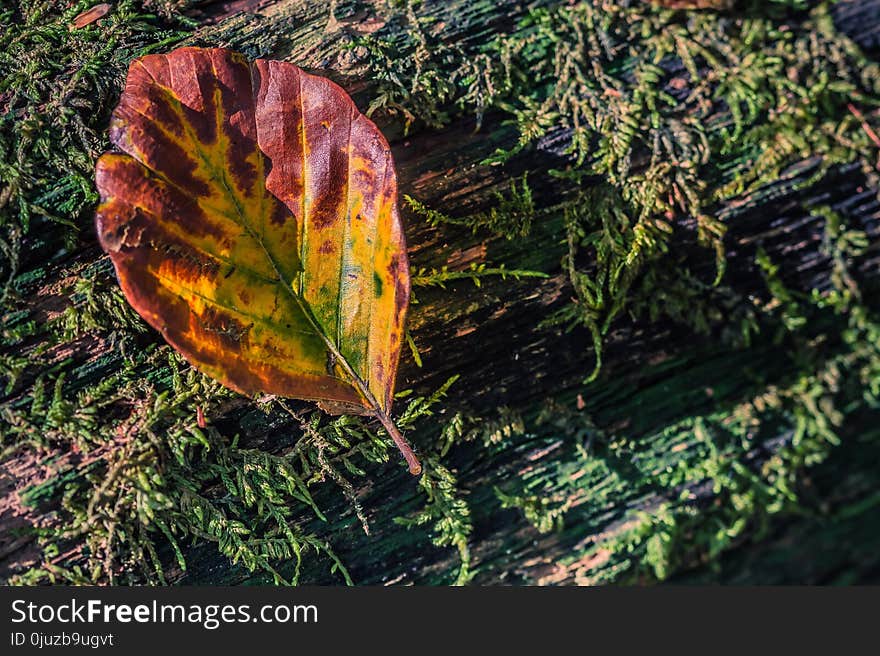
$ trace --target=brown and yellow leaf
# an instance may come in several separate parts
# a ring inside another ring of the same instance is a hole
[[[106,3],[101,3],[75,16],[71,25],[71,29],[80,29],[89,25],[104,17],[110,12],[111,8],[110,4]]]
[[[649,0],[653,3],[671,9],[709,9],[722,10],[732,8],[736,0]]]
[[[224,49],[181,48],[166,55],[149,55],[132,62],[122,97],[112,116],[110,134],[118,152],[103,154],[97,165],[97,184],[102,200],[97,216],[98,237],[113,261],[123,291],[134,308],[195,366],[233,389],[248,395],[260,392],[318,401],[329,407],[378,416],[416,471],[418,463],[389,419],[410,284],[404,236],[397,208],[396,177],[389,146],[377,128],[336,84],[284,62],[255,60]]]

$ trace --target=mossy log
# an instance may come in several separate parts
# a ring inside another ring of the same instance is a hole
[[[501,435],[456,443],[444,458],[469,509],[474,530],[466,537],[473,584],[558,584],[640,579],[648,574],[622,546],[609,546],[648,516],[661,517],[664,506],[686,496],[696,515],[722,502],[710,477],[699,483],[658,486],[652,478],[705,446],[668,430],[703,417],[732,415],[739,405],[768,388],[790,384],[792,358],[770,335],[757,335],[748,346],[732,346],[716,331],[702,334],[670,320],[621,319],[608,334],[599,380],[585,385],[595,357],[589,330],[545,325],[543,320],[571,301],[562,204],[568,191],[546,171],[566,166],[567,157],[551,146],[514,157],[501,166],[486,163],[497,150],[514,148],[518,134],[500,111],[482,116],[461,115],[443,128],[416,122],[407,132],[399,114],[374,117],[392,144],[402,193],[456,218],[488,211],[510,192],[510,180],[527,178],[536,210],[528,238],[506,239],[464,226],[431,226],[414,212],[404,212],[412,267],[464,272],[473,264],[543,272],[547,278],[458,280],[441,287],[418,288],[407,324],[421,357],[421,366],[405,351],[397,387],[427,396],[457,375],[438,413],[408,434],[418,451],[431,451],[447,419],[476,417]],[[720,555],[702,547],[687,548],[670,564],[677,580],[794,583],[876,581],[880,573],[880,425],[875,411],[860,409],[848,414],[839,431],[842,442],[828,459],[797,479],[799,501],[788,512],[743,514],[745,526]],[[800,185],[815,173],[818,161],[808,159],[758,195],[723,209],[727,216],[725,288],[744,298],[766,298],[766,279],[755,259],[760,247],[778,266],[787,289],[829,288],[834,264],[820,249],[824,222],[809,209],[822,204],[844,213],[868,235],[870,243],[857,265],[860,282],[875,290],[880,282],[880,203],[859,166],[835,167],[814,184]],[[364,478],[353,478],[353,490],[370,526],[366,535],[348,497],[330,483],[311,490],[327,521],[317,520],[307,507],[296,513],[292,523],[328,541],[356,584],[450,583],[460,574],[462,553],[451,546],[432,546],[429,526],[403,527],[394,518],[414,516],[425,504],[417,481],[392,453],[385,464],[371,464]],[[250,55],[289,60],[337,79],[364,108],[375,91],[356,38],[382,30],[388,38],[411,28],[404,19],[389,21],[375,2],[297,0],[200,3],[188,11],[201,25],[190,42],[231,47]],[[40,563],[37,537],[27,528],[54,524],[65,472],[83,456],[57,451],[12,453],[0,474],[0,568],[9,575]],[[433,28],[433,42],[467,47],[502,26],[511,31],[530,7],[554,3],[457,0],[424,4],[422,16]],[[277,413],[266,416],[248,399],[232,398],[212,409],[208,422],[225,436],[240,435],[240,444],[272,453],[286,453],[301,430],[295,420]],[[85,269],[104,258],[92,235],[84,231],[76,248],[44,265],[47,254],[35,236],[18,269],[32,272],[41,293],[28,301],[30,311],[45,320],[67,305],[58,277],[74,263]],[[272,580],[267,574],[232,564],[208,542],[185,547],[186,572],[175,566],[171,547],[159,547],[169,583],[232,584]],[[122,361],[111,340],[86,336],[58,346],[58,358],[76,363],[69,377],[79,390],[104,378]],[[880,36],[880,2],[855,0],[837,6],[837,23],[871,52]],[[711,281],[716,263],[690,231],[672,237],[672,251],[697,263],[694,274]],[[754,443],[747,458],[757,468],[790,442],[796,430],[783,426]],[[303,582],[339,583],[322,558],[306,561]],[[601,450],[623,434],[643,445],[621,453]],[[600,451],[602,472],[587,471],[579,453]],[[59,563],[82,556],[75,545],[55,557]],[[684,530],[716,530],[695,520]],[[157,343],[160,337],[148,332],[139,344]],[[26,394],[28,380],[22,380],[12,394]],[[674,538],[684,544],[703,544],[687,535]],[[275,567],[285,575],[293,564],[280,561]]]

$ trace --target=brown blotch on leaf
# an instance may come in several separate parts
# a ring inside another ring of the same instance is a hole
[[[292,219],[290,212],[285,205],[273,197],[269,196],[273,202],[272,210],[269,217],[271,224],[278,226],[282,226]]]
[[[150,115],[167,131],[171,133],[180,139],[184,138],[186,134],[181,115],[175,106],[167,91],[155,86],[150,86],[148,94]]]
[[[215,334],[228,347],[239,352],[247,342],[247,335],[254,324],[245,324],[220,309],[213,307],[208,307],[199,315],[194,315],[202,329]]]

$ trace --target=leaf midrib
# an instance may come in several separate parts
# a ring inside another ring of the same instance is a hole
[[[279,263],[275,259],[263,241],[259,238],[246,218],[241,204],[229,184],[224,170],[218,170],[206,155],[187,121],[182,116],[183,127],[191,141],[197,154],[215,180],[221,184],[235,207],[240,223],[230,216],[226,217],[242,228],[260,247],[278,277],[274,284],[281,283],[302,312],[319,338],[323,341],[328,351],[351,379],[348,383],[356,388],[367,403],[375,412],[384,414],[384,410],[370,390],[368,385],[355,370],[333,342],[326,334],[313,315],[307,302],[294,290],[293,283],[284,276]],[[217,128],[216,134],[218,141],[222,139],[223,129],[222,102],[215,102],[215,120]],[[159,83],[150,70],[140,64],[156,85],[177,101],[178,105],[182,105],[172,90]],[[210,58],[214,80],[219,79],[213,59]],[[255,131],[258,136],[255,107],[253,115]],[[216,95],[221,90],[215,85],[213,90]],[[305,117],[303,113],[301,122],[304,126]],[[304,215],[303,222],[304,227],[307,221]],[[302,93],[299,100],[302,104]]]

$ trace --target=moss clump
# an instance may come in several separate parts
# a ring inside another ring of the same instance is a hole
[[[576,454],[552,464],[553,472],[535,472],[517,489],[497,490],[503,506],[517,508],[540,531],[559,530],[580,505],[590,508],[587,518],[605,510],[612,498],[616,506],[630,502],[630,510],[611,531],[562,561],[583,582],[634,580],[648,576],[661,581],[694,562],[715,562],[722,552],[766,528],[775,515],[800,512],[800,481],[805,471],[822,463],[844,439],[852,439],[854,417],[863,426],[876,422],[880,388],[880,323],[875,309],[868,308],[852,270],[868,244],[864,232],[849,225],[844,216],[824,205],[812,210],[824,224],[821,253],[833,263],[830,288],[803,293],[786,288],[778,268],[762,250],[755,258],[766,280],[766,291],[754,345],[784,351],[785,373],[780,382],[768,383],[759,379],[751,396],[708,414],[689,417],[656,433],[630,435],[599,430],[589,419],[589,402],[578,412],[550,406],[540,422],[552,421],[550,434],[568,430]],[[578,562],[594,562],[589,571],[577,571]],[[644,498],[654,499],[646,509]]]
[[[500,33],[471,53],[438,45],[426,51],[423,33],[408,60],[419,62],[415,70],[397,71],[385,85],[384,97],[398,93],[408,115],[433,124],[442,113],[435,107],[454,104],[482,115],[493,108],[509,114],[519,134],[517,146],[489,160],[497,164],[523,152],[551,152],[565,157],[555,175],[562,191],[575,197],[566,203],[569,252],[566,264],[578,301],[555,317],[558,322],[583,325],[591,332],[598,361],[587,381],[598,375],[604,336],[623,311],[648,309],[653,316],[674,313],[695,287],[704,290],[721,282],[725,268],[724,239],[730,202],[742,203],[765,187],[797,173],[792,167],[818,153],[819,163],[799,186],[808,187],[835,166],[857,163],[875,180],[880,120],[875,109],[880,101],[880,67],[834,27],[831,2],[818,2],[809,8],[800,0],[744,2],[736,13],[674,11],[646,3],[590,1],[530,11],[511,34]],[[694,263],[675,261],[675,275],[665,261],[675,231],[696,232],[697,239],[715,252],[716,276],[704,281],[693,273]],[[432,224],[455,223],[510,236],[527,234],[530,221],[521,221],[513,232],[490,213],[455,219],[408,198],[411,207]],[[531,195],[512,180],[508,216],[534,215]],[[445,84],[423,98],[409,87],[429,87],[436,76]],[[647,309],[642,301],[673,285],[683,294],[664,293]],[[574,255],[586,252],[590,267],[580,266]],[[412,24],[415,10],[407,3],[407,15]]]
[[[343,581],[352,582],[327,541],[304,529],[304,511],[320,522],[327,520],[311,496],[311,487],[328,481],[347,493],[368,531],[349,478],[365,476],[365,463],[388,461],[389,443],[358,418],[344,417],[328,420],[321,413],[288,406],[284,401],[269,399],[261,407],[262,421],[292,429],[296,436],[280,456],[239,445],[239,435],[229,438],[213,425],[200,425],[202,417],[210,417],[235,396],[182,363],[166,346],[136,356],[100,384],[88,386],[72,399],[61,373],[49,392],[40,378],[29,392],[30,404],[18,403],[4,406],[3,442],[18,451],[25,446],[51,453],[54,449],[80,454],[61,463],[55,476],[23,493],[24,504],[35,508],[61,494],[61,522],[40,532],[45,562],[13,580],[22,584],[44,581],[131,583],[142,581],[166,583],[168,564],[161,553],[170,550],[175,556],[176,576],[187,569],[184,546],[195,541],[214,543],[221,554],[250,571],[262,571],[278,584],[298,581],[303,557],[310,551],[325,556]],[[446,386],[429,398],[413,398],[398,422],[404,430],[429,413],[445,392]],[[460,505],[452,488],[433,491],[432,475],[447,472],[434,458],[425,479],[431,504]],[[440,521],[440,535],[447,535],[445,510],[432,510],[426,520]],[[64,566],[53,562],[53,557],[74,545],[75,553]],[[151,381],[142,371],[170,371],[170,380]],[[469,529],[466,525],[456,528],[460,550]],[[169,358],[165,367],[157,367],[160,358]],[[287,575],[276,568],[284,562]],[[115,415],[109,423],[101,417]]]
[[[808,189],[836,165],[861,164],[873,186],[878,68],[833,27],[830,2],[746,2],[744,14],[683,13],[625,0],[573,3],[509,14],[463,34],[442,3],[400,2],[383,6],[381,31],[337,42],[370,69],[372,113],[391,112],[411,131],[472,117],[510,147],[484,163],[508,175],[484,211],[465,213],[410,200],[410,209],[435,230],[503,237],[490,246],[506,253],[529,249],[538,232],[565,252],[561,268],[570,283],[535,335],[562,326],[590,338],[599,357],[614,327],[673,322],[719,338],[680,366],[679,392],[701,374],[717,388],[714,407],[694,409],[694,391],[670,408],[669,389],[627,388],[627,380],[602,377],[589,349],[584,349],[582,385],[549,400],[539,417],[532,406],[443,413],[445,385],[432,395],[401,394],[402,426],[417,429],[426,467],[417,499],[399,511],[400,533],[447,548],[455,558],[437,581],[512,580],[495,562],[479,563],[475,541],[495,516],[522,518],[522,539],[534,548],[535,531],[558,532],[568,552],[551,557],[578,582],[664,578],[700,559],[711,560],[781,514],[798,511],[803,470],[823,461],[836,443],[849,438],[855,418],[876,410],[880,364],[876,306],[857,270],[869,237],[841,209],[806,204],[821,228],[819,257],[831,274],[798,288],[765,250],[756,249],[754,265],[767,289],[727,288],[725,233],[747,207],[766,207],[778,187]],[[204,544],[261,580],[288,583],[312,576],[309,553],[330,581],[350,580],[338,554],[352,528],[372,529],[362,492],[388,454],[388,440],[362,419],[326,417],[299,404],[238,398],[195,373],[150,333],[122,300],[107,262],[97,261],[89,233],[93,160],[104,148],[103,125],[131,57],[177,43],[190,26],[163,2],[163,19],[143,13],[136,2],[121,2],[104,22],[69,32],[66,23],[89,2],[56,11],[57,3],[25,1],[1,14],[0,166],[5,288],[0,365],[5,391],[0,404],[3,457],[43,458],[54,470],[20,494],[27,507],[48,515],[38,530],[42,561],[15,581],[163,582],[178,580]],[[493,277],[544,276],[501,258],[460,271],[443,268],[442,252],[415,264],[415,284],[434,288]],[[282,51],[287,24],[271,34],[236,33],[236,47],[259,53]],[[322,500],[343,496],[347,513],[331,518]],[[472,17],[497,13],[494,2],[472,1]],[[528,164],[538,156],[556,167],[547,176]],[[196,37],[225,40],[223,23]],[[723,361],[734,381],[706,372]],[[642,382],[674,365],[647,365]],[[467,460],[479,447],[480,471]],[[253,15],[229,24],[259,23]]]
[[[487,232],[502,236],[509,240],[525,238],[530,232],[532,223],[537,213],[532,193],[525,174],[520,180],[511,179],[507,193],[494,192],[495,203],[486,211],[463,217],[452,217],[428,207],[410,196],[404,196],[405,203],[413,213],[423,219],[433,227],[448,225],[456,225],[468,227],[474,232]]]
[[[161,22],[143,11],[140,4],[131,0],[120,1],[104,19],[82,29],[70,29],[74,17],[95,3],[84,0],[63,6],[51,2],[21,1],[0,10],[0,69],[3,73],[0,88],[0,244],[3,254],[3,298],[23,289],[13,283],[22,257],[63,257],[62,245],[70,248],[76,243],[78,232],[97,198],[93,183],[93,160],[106,148],[105,125],[131,58],[172,45],[184,36],[181,21]],[[27,242],[26,253],[21,253],[23,239]]]

